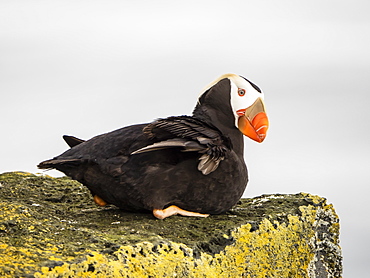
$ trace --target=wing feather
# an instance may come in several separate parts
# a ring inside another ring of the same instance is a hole
[[[174,138],[176,139],[171,139],[163,141],[158,142],[151,145],[146,146],[135,151],[130,154],[134,155],[132,154],[137,154],[147,152],[171,148],[181,147],[184,148],[184,151],[200,151],[204,149],[205,148],[201,145],[195,142],[189,141],[182,139],[178,139]]]
[[[230,146],[229,142],[222,134],[219,130],[206,124],[199,120],[189,116],[181,116],[179,117],[171,117],[157,120],[147,125],[143,131],[149,135],[153,140],[157,140],[159,141],[139,149],[131,153],[133,155],[153,151],[161,150],[169,148],[181,148],[181,151],[188,152],[194,151],[202,154],[199,159],[198,170],[207,175],[216,170],[219,164],[224,158]]]

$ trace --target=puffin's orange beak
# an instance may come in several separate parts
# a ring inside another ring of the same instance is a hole
[[[246,109],[237,110],[237,114],[240,116],[238,120],[238,128],[243,134],[251,139],[260,143],[264,141],[269,125],[268,119],[264,107],[264,103],[262,99],[258,98],[251,106]]]

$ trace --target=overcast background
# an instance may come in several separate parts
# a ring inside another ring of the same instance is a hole
[[[341,220],[341,242],[344,258],[344,277],[369,277],[369,206],[368,192],[370,173],[369,131],[370,23],[370,2],[365,0],[257,1],[30,1],[0,0],[0,87],[1,97],[0,120],[1,133],[0,146],[0,172],[13,171],[41,172],[35,166],[41,161],[56,156],[68,148],[60,136],[67,133],[85,139],[131,124],[148,122],[159,117],[191,113],[201,89],[219,75],[230,72],[245,76],[260,86],[265,93],[265,100],[271,126],[266,140],[262,145],[246,139],[245,157],[250,171],[250,181],[244,196],[249,197],[270,193],[288,193],[307,192],[326,197],[329,203],[333,203]],[[61,176],[57,171],[48,171],[48,175]]]

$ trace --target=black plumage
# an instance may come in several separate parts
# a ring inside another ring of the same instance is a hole
[[[247,170],[243,156],[243,135],[235,125],[235,120],[230,102],[230,79],[223,78],[200,96],[192,116],[182,116],[160,119],[148,124],[139,124],[126,127],[94,137],[86,141],[70,136],[64,136],[65,140],[71,148],[62,154],[52,159],[41,163],[37,166],[42,169],[53,168],[59,170],[88,187],[93,194],[98,196],[107,203],[113,204],[126,211],[145,211],[162,210],[170,206],[174,205],[184,210],[206,214],[218,214],[229,210],[241,197],[247,184],[248,178]]]

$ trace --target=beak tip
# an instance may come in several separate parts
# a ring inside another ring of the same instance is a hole
[[[260,134],[260,140],[257,142],[261,143],[265,140],[266,136],[264,133],[262,137]]]
[[[253,137],[247,136],[250,138],[255,141],[259,143],[261,143],[265,140],[266,136],[265,132],[264,134],[261,134],[257,133],[255,137]]]

